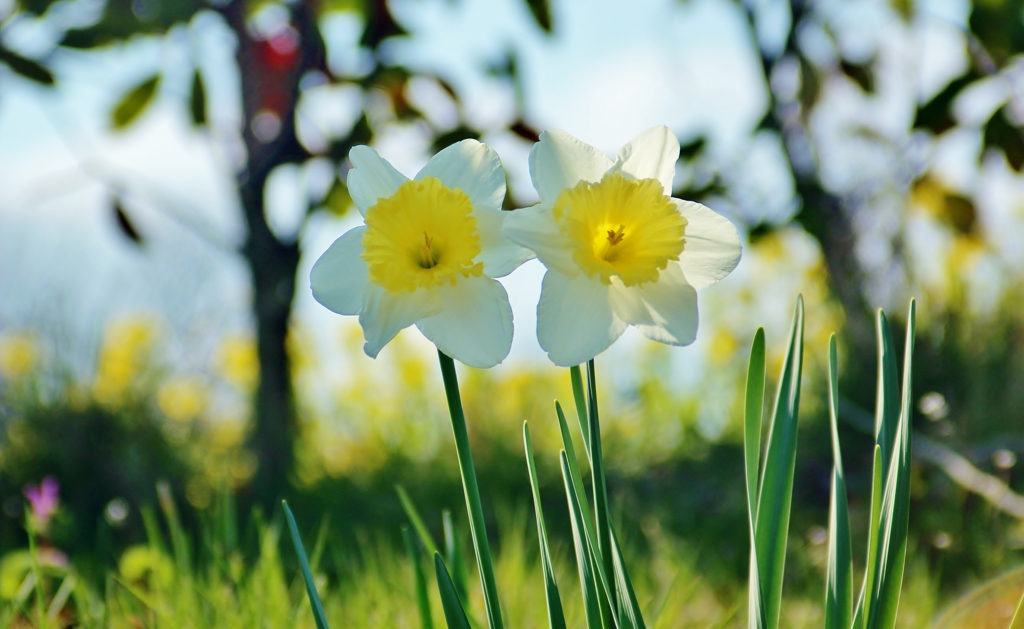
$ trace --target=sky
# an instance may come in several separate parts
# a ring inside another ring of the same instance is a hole
[[[250,292],[245,264],[232,250],[245,238],[230,172],[238,161],[238,141],[231,134],[198,132],[187,123],[189,57],[198,58],[208,79],[213,129],[237,126],[238,107],[228,39],[214,18],[202,18],[162,40],[137,38],[120,48],[99,53],[61,55],[57,60],[59,87],[47,91],[0,69],[0,330],[36,327],[61,340],[89,365],[106,321],[135,312],[158,312],[178,340],[176,361],[198,368],[225,332],[251,329]],[[513,95],[508,84],[488,75],[485,69],[513,49],[520,64],[526,119],[537,128],[561,128],[610,154],[651,125],[667,125],[684,139],[707,133],[717,160],[733,165],[760,215],[736,217],[737,208],[715,208],[734,218],[783,222],[792,212],[778,142],[748,137],[765,108],[765,87],[740,5],[724,0],[553,1],[555,37],[539,32],[521,0],[396,0],[391,6],[411,36],[382,50],[410,68],[438,73],[460,92],[464,114],[476,127],[496,130],[483,136],[501,155],[517,199],[528,204],[536,200],[527,170],[528,144],[499,129],[511,116]],[[324,348],[335,348],[355,319],[341,319],[313,301],[305,279],[313,262],[334,239],[359,222],[353,212],[343,219],[317,214],[298,235],[304,252],[298,275],[295,317]],[[914,70],[920,93],[938,90],[956,68],[959,41],[951,32],[967,13],[965,1],[935,0],[922,4],[938,26],[921,30],[922,61]],[[533,333],[542,266],[534,260],[504,280],[513,307],[516,332],[510,363],[546,360]],[[323,179],[322,164],[303,170],[291,167],[275,174],[268,189],[270,223],[281,234],[294,234],[304,188]],[[158,68],[166,71],[159,100],[129,131],[115,134],[107,132],[108,114],[119,96]],[[426,162],[430,136],[417,125],[393,125],[377,138],[376,149],[409,177]],[[310,93],[310,113],[318,126],[343,132],[354,120],[359,96],[343,89]],[[849,14],[850,29],[839,34],[843,46],[881,46],[886,3],[860,0]],[[353,64],[359,22],[342,15],[328,24],[333,62]],[[439,124],[454,124],[457,115],[427,80],[412,91]],[[145,239],[140,247],[119,234],[111,207],[117,195]],[[24,24],[0,34],[27,49],[47,43],[45,29]],[[769,26],[782,33],[786,25],[777,0],[757,0]],[[881,100],[867,110],[842,113],[898,121],[901,113]],[[730,277],[702,293],[702,300],[721,301],[742,280]],[[353,366],[325,351],[329,379]],[[626,353],[647,342],[631,332],[612,351]],[[683,350],[691,375],[701,367],[698,349]],[[842,160],[824,164],[842,184]],[[839,119],[815,122],[826,130]],[[96,0],[75,0],[85,7]]]

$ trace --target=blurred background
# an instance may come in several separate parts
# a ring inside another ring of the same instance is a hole
[[[1016,462],[1024,444],[1024,1],[950,0],[594,0],[0,0],[0,553],[27,547],[24,515],[52,476],[60,497],[45,534],[73,561],[98,575],[147,535],[143,515],[163,481],[194,532],[226,498],[237,501],[241,522],[277,516],[276,501],[286,496],[308,524],[329,515],[332,540],[345,547],[368,535],[396,545],[404,515],[393,486],[403,483],[436,533],[445,507],[465,526],[453,445],[433,349],[415,330],[406,330],[373,361],[364,355],[358,322],[334,315],[311,300],[309,267],[336,237],[360,222],[345,188],[348,149],[368,143],[410,177],[439,149],[464,138],[480,138],[499,152],[508,174],[507,210],[535,203],[526,157],[540,130],[559,127],[610,154],[649,126],[668,124],[682,142],[674,196],[701,201],[735,223],[745,244],[738,270],[700,295],[701,328],[694,346],[668,349],[630,333],[597,360],[613,504],[654,599],[681,574],[697,565],[710,604],[735,615],[742,606],[726,600],[744,587],[748,551],[740,433],[742,391],[749,345],[758,325],[767,329],[770,377],[778,372],[797,294],[808,304],[805,376],[787,591],[811,619],[822,597],[831,460],[823,383],[829,334],[840,336],[841,429],[855,528],[862,547],[870,478],[875,379],[875,308],[886,309],[900,348],[909,298],[918,299],[909,605],[918,625],[956,595],[1024,560],[1024,478]],[[503,281],[511,297],[517,333],[510,358],[491,371],[461,370],[471,434],[493,536],[531,508],[520,430],[530,420],[551,528],[570,540],[557,460],[559,437],[550,402],[571,400],[568,372],[551,367],[535,341],[535,310],[543,267],[532,260]]]

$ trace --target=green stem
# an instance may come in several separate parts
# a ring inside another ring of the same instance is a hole
[[[454,362],[451,358],[439,350],[438,354],[456,445],[458,458],[470,520],[470,527],[479,569],[490,629],[503,629],[499,601],[476,476]]]
[[[598,548],[605,573],[610,580],[614,574],[614,569],[611,542],[609,508],[601,438],[596,386],[596,375],[594,358],[587,364],[587,381],[589,420],[589,452],[591,459],[592,486],[594,497]],[[615,600],[608,601],[612,613],[618,616],[618,606]]]

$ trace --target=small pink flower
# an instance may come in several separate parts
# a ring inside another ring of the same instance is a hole
[[[25,497],[31,505],[33,516],[40,525],[45,526],[53,516],[59,505],[59,485],[57,480],[51,475],[42,480],[39,485],[26,485],[23,491]]]

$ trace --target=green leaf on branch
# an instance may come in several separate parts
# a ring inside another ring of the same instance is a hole
[[[207,100],[205,87],[201,73],[197,67],[193,75],[190,99],[190,111],[193,124],[198,127],[206,125],[207,120],[206,110]]]
[[[124,95],[112,111],[111,120],[113,128],[119,130],[125,129],[141,115],[153,100],[161,79],[160,75],[156,74],[135,86]]]
[[[0,62],[4,63],[14,72],[24,78],[43,85],[50,86],[55,85],[55,78],[50,70],[38,62],[19,55],[1,46],[0,47]]]
[[[983,143],[986,148],[997,148],[1002,151],[1011,167],[1018,172],[1024,171],[1024,138],[1020,129],[1012,125],[1007,115],[1005,106],[995,112],[984,126],[983,135]]]
[[[551,7],[548,0],[525,0],[527,7],[530,11],[539,27],[546,32],[550,34],[553,28]]]

